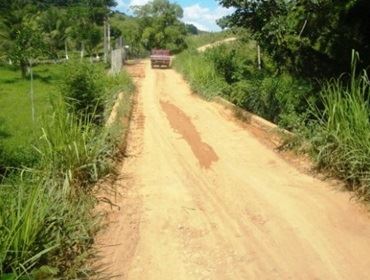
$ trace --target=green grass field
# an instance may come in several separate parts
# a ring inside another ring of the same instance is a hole
[[[32,144],[34,137],[41,134],[40,127],[40,121],[50,108],[50,99],[55,98],[58,93],[58,86],[59,82],[63,77],[63,65],[41,65],[34,68],[34,87],[35,123],[32,119],[30,93],[30,81],[22,78],[19,70],[13,67],[7,66],[0,66],[0,102],[1,106],[0,113],[0,166],[17,166],[28,163],[34,160],[30,154],[32,153]]]

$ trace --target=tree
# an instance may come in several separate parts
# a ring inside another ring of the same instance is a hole
[[[35,5],[31,1],[19,0],[9,1],[1,0],[0,11],[1,15],[0,20],[1,35],[3,39],[3,51],[8,58],[12,60],[16,65],[20,66],[22,77],[26,77],[27,69],[31,60],[39,56],[44,50],[44,46],[41,34],[41,31],[37,21],[38,12]]]
[[[69,18],[67,10],[57,7],[52,6],[43,13],[41,15],[39,19],[40,24],[48,50],[49,54],[53,57],[59,57],[59,51],[65,49],[65,57],[68,58],[68,47],[72,39],[72,23]]]
[[[85,46],[90,53],[96,52],[102,39],[102,30],[101,26],[111,12],[111,7],[117,4],[112,0],[14,0],[10,1],[6,0],[0,0],[0,33],[1,41],[0,45],[1,56],[15,59],[20,66],[24,75],[26,64],[23,58],[27,52],[31,45],[35,45],[33,37],[42,34],[42,38],[48,48],[46,54],[54,58],[58,56],[59,51],[65,49],[67,54],[68,45],[74,40],[75,45],[80,45],[84,50]],[[26,36],[25,30],[25,26],[29,26],[32,21],[33,36]],[[19,43],[21,40],[24,45],[24,51]],[[24,42],[28,38],[30,42]]]
[[[34,26],[30,23],[23,23],[22,27],[17,30],[15,35],[15,39],[12,43],[12,48],[8,51],[8,56],[12,61],[20,66],[22,74],[22,77],[26,77],[27,69],[31,64],[33,60],[40,56],[45,50],[45,45],[42,39],[41,32]]]
[[[195,25],[191,24],[186,24],[186,27],[187,33],[194,35],[197,35],[199,33],[198,29]]]
[[[253,36],[273,58],[279,66],[282,66],[293,72],[311,76],[330,75],[348,70],[350,63],[351,48],[361,52],[365,67],[370,64],[370,24],[369,20],[370,14],[370,2],[366,0],[346,0],[342,1],[320,0],[294,0],[290,1],[278,0],[218,0],[224,7],[234,7],[235,11],[232,15],[225,18],[219,22],[222,27],[232,27],[237,26],[249,29]]]
[[[142,37],[142,33],[143,31],[138,19],[134,17],[129,16],[116,12],[110,19],[112,27],[112,36],[114,36],[114,30],[119,29],[124,40],[124,44],[129,46],[129,50],[132,55],[139,56],[145,52],[146,52],[143,46],[141,41]]]
[[[143,46],[148,50],[155,48],[169,49],[173,52],[178,52],[186,48],[185,38],[186,34],[186,25],[179,20],[183,17],[183,9],[177,4],[173,4],[166,0],[154,0],[143,6],[134,6],[134,13],[139,19],[140,25],[142,29],[142,38],[141,38]]]

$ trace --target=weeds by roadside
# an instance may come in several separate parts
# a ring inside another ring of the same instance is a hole
[[[306,111],[309,103],[313,95],[313,85],[306,81],[297,79],[286,73],[276,73],[275,69],[268,59],[266,59],[264,69],[258,71],[256,62],[255,45],[250,42],[236,42],[222,45],[206,50],[203,54],[193,49],[184,52],[176,57],[174,64],[175,68],[185,76],[193,90],[208,99],[210,99],[215,96],[221,96],[238,106],[242,108],[257,114],[283,127],[291,130],[298,129],[304,121]]]
[[[314,108],[315,124],[315,130],[311,135],[310,139],[311,145],[311,152],[319,167],[348,182],[351,189],[355,191],[362,197],[366,199],[370,199],[370,81],[367,73],[364,69],[361,73],[357,72],[356,65],[358,60],[357,54],[353,53],[352,66],[352,71],[349,84],[341,78],[329,81],[325,83],[321,92],[320,97],[324,105],[324,109]]]
[[[99,218],[91,212],[96,202],[90,191],[93,184],[110,170],[113,155],[117,152],[119,140],[116,131],[122,131],[123,124],[118,118],[112,127],[103,126],[104,121],[96,122],[95,113],[88,110],[69,110],[71,103],[82,96],[76,95],[73,100],[66,99],[67,103],[60,98],[53,102],[53,115],[44,117],[41,131],[34,147],[39,159],[36,165],[27,167],[23,170],[12,170],[0,185],[0,278],[15,279],[52,279],[59,276],[65,279],[74,279],[86,276],[87,271],[83,267],[83,262],[87,256],[93,241],[93,237],[99,226]],[[100,81],[90,80],[93,65],[75,65],[78,78],[67,79],[66,82],[80,80],[79,90],[92,89],[95,83],[101,84],[96,92],[103,107],[101,116],[108,116],[117,90],[125,90],[127,99],[119,117],[128,117],[130,104],[130,95],[133,90],[133,85],[126,73],[115,77],[106,78],[106,74],[93,76]]]

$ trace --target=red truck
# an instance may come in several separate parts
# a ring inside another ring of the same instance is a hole
[[[166,66],[167,68],[170,67],[171,61],[170,51],[169,50],[159,49],[156,49],[152,50],[150,58],[151,60],[151,65],[153,69],[156,66],[162,67],[162,65]]]

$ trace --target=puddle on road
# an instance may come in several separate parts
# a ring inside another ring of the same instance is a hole
[[[168,102],[161,101],[161,106],[167,117],[169,121],[172,128],[183,137],[186,142],[188,143],[199,162],[201,166],[208,169],[212,164],[214,162],[218,161],[219,158],[211,146],[204,142],[202,140],[194,125],[191,120],[181,109],[174,105]]]

